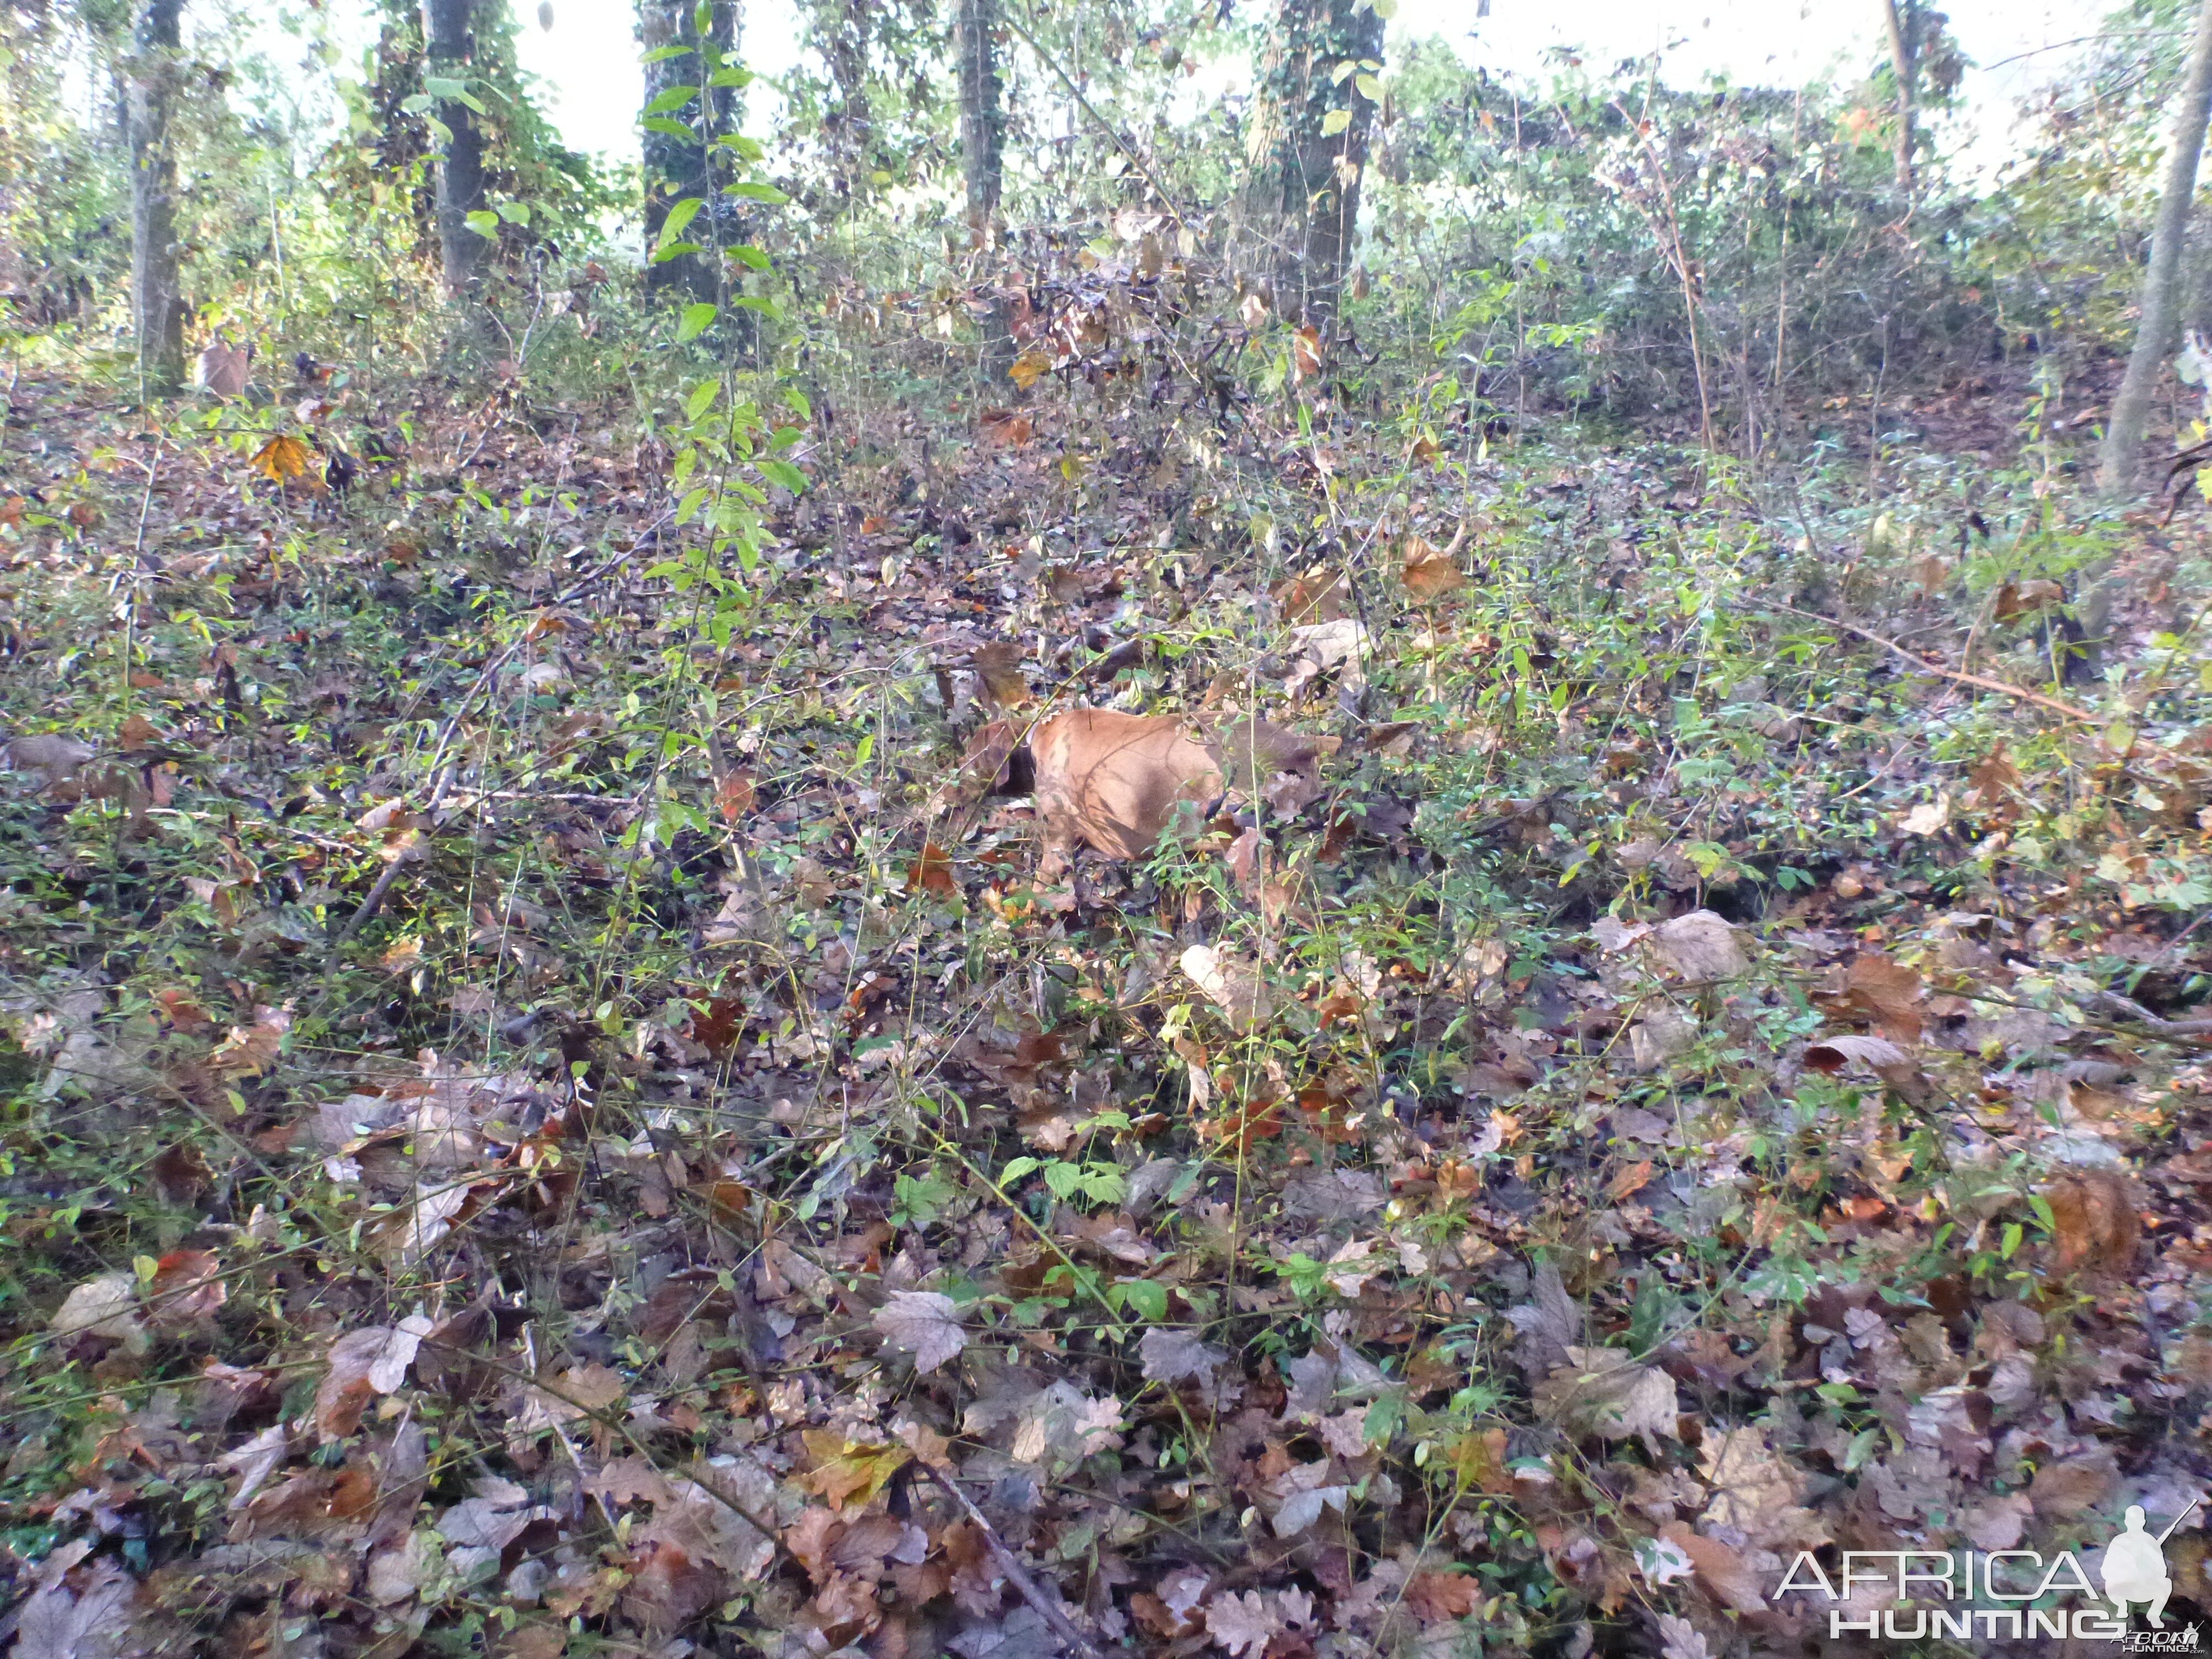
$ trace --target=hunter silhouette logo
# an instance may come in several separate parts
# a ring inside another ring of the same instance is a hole
[[[2141,1505],[2131,1505],[2125,1512],[2124,1530],[2107,1545],[2100,1571],[2106,1597],[2112,1601],[2121,1620],[2128,1620],[2131,1603],[2145,1603],[2148,1622],[2155,1629],[2164,1628],[2163,1613],[2172,1587],[2166,1565],[2162,1547],[2176,1529],[2198,1507],[2199,1500],[2195,1498],[2154,1540],[2146,1531],[2146,1514]]]
[[[1833,1579],[1811,1551],[1801,1551],[1778,1588],[1778,1595],[1802,1594],[1826,1603],[1830,1639],[1853,1635],[1902,1642],[1941,1638],[1990,1641],[2047,1638],[2118,1643],[2126,1652],[2197,1652],[2198,1627],[2168,1632],[2163,1616],[2174,1588],[2163,1556],[2164,1545],[2203,1502],[2193,1498],[2160,1534],[2149,1534],[2142,1506],[2127,1509],[2123,1528],[2106,1545],[2094,1580],[2081,1555],[2065,1550],[2048,1558],[2036,1551],[1844,1551]],[[2130,1631],[2131,1611],[2141,1608],[2151,1628]]]

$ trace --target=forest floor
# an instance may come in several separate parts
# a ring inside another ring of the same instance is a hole
[[[817,435],[728,637],[671,573],[665,453],[629,413],[367,383],[148,420],[96,387],[22,379],[1,438],[0,1080],[5,1083],[0,1516],[21,1656],[654,1653],[1328,1656],[1809,1653],[1886,1592],[1780,1593],[1800,1552],[2100,1548],[2132,1503],[2164,1529],[2179,1623],[2212,1613],[2203,1548],[2212,1366],[2212,935],[2203,519],[2089,514],[2050,441],[1968,465],[1909,448],[1757,487],[1680,447],[1277,422],[1079,392],[986,416],[845,410]],[[1077,703],[1298,731],[1146,859],[1049,860],[992,737]],[[2125,592],[2098,680],[2058,675],[2057,602],[2102,558]],[[340,433],[359,466],[343,491],[317,482]]]

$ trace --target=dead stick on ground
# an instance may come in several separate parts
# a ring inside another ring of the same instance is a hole
[[[1881,635],[1847,622],[1794,606],[1778,605],[1771,608],[1812,619],[1844,630],[1893,653],[1927,672],[2027,702],[2072,720],[2092,725],[2099,723],[2100,716],[2060,700],[2009,683],[1947,667],[1926,659]]]
[[[957,1503],[981,1534],[996,1563],[1030,1607],[1066,1645],[1088,1659],[1104,1659],[1104,1650],[1071,1621],[1063,1610],[1041,1591],[981,1510],[957,1485],[956,1479],[918,1458],[915,1464]]]

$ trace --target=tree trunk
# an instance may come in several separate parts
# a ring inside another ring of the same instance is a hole
[[[997,52],[998,0],[955,0],[953,37],[957,74],[963,168],[966,189],[967,216],[972,246],[984,256],[988,272],[999,240],[997,223],[1003,186],[1003,151],[1006,122]],[[990,380],[1003,380],[1014,358],[1006,300],[994,295],[981,321],[984,374]]]
[[[1914,152],[1916,145],[1916,97],[1920,18],[1918,0],[1883,0],[1886,25],[1897,87],[1895,157],[1895,189],[1908,210],[1914,204],[1917,186]]]
[[[1262,241],[1256,264],[1270,272],[1276,307],[1285,316],[1332,332],[1356,230],[1361,184],[1376,103],[1368,94],[1382,52],[1384,21],[1377,11],[1351,0],[1279,0],[1261,68],[1249,153],[1255,169],[1248,193],[1248,222]],[[1346,62],[1359,66],[1340,80],[1335,71]]]
[[[2141,292],[2138,328],[2125,374],[2110,413],[2100,456],[2099,483],[2109,494],[2132,490],[2141,479],[2142,446],[2156,381],[2177,342],[2186,232],[2212,99],[2212,0],[2204,0],[2198,13],[2181,91],[2176,103],[2170,151]]]
[[[141,374],[148,391],[167,393],[181,386],[184,371],[184,307],[179,291],[179,255],[173,219],[177,171],[171,143],[170,112],[180,45],[180,0],[145,0],[139,15],[125,96],[125,127],[131,157],[133,246],[132,306]]]
[[[431,112],[451,133],[437,153],[435,176],[436,218],[444,284],[450,298],[465,298],[475,292],[489,240],[468,226],[467,216],[485,206],[483,140],[474,110],[458,99],[439,99]],[[477,0],[422,0],[426,76],[463,80],[471,74]]]
[[[648,246],[656,246],[672,207],[691,198],[703,204],[679,239],[699,246],[702,251],[647,264],[648,292],[681,291],[695,300],[720,302],[727,297],[722,248],[744,239],[733,204],[718,194],[710,159],[714,137],[734,130],[737,110],[733,88],[708,86],[703,102],[698,98],[658,118],[686,128],[686,137],[647,126],[643,134],[644,216]],[[736,51],[742,22],[737,0],[714,0],[705,40],[698,33],[695,0],[639,0],[638,27],[641,43],[648,52],[673,46],[685,49],[645,65],[646,105],[675,88],[700,88],[721,66],[721,54]]]

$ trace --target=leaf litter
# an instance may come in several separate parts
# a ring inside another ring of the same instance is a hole
[[[2058,1547],[2203,1494],[2208,1087],[2179,988],[2212,963],[2160,893],[2174,814],[2208,777],[2182,739],[2124,764],[2080,750],[2081,799],[2051,804],[2068,757],[2026,710],[1993,704],[1948,753],[1892,763],[1930,694],[1843,642],[1802,673],[1716,654],[1687,713],[1628,667],[1638,641],[1547,576],[1555,492],[1632,526],[1673,496],[1646,459],[1486,463],[1466,475],[1470,508],[1394,526],[1389,580],[1161,556],[1147,501],[1079,489],[1038,453],[1058,416],[1033,406],[956,463],[971,521],[1008,514],[1042,550],[1030,569],[901,488],[899,463],[836,480],[870,525],[830,556],[805,501],[779,522],[747,625],[702,646],[619,542],[660,533],[652,469],[502,428],[495,509],[538,473],[594,489],[609,578],[572,594],[567,538],[519,536],[449,479],[422,477],[375,536],[301,495],[305,449],[267,444],[246,496],[157,479],[163,600],[142,584],[130,713],[58,699],[11,708],[22,870],[8,901],[5,1026],[28,1085],[143,1153],[34,1195],[36,1224],[76,1239],[15,1314],[9,1501],[56,1541],[18,1562],[17,1651],[78,1656],[248,1640],[312,1615],[346,1651],[398,1650],[493,1607],[514,1654],[729,1638],[770,1655],[1218,1650],[1237,1659],[1441,1650],[1467,1625],[1502,1651],[1782,1652],[1820,1635],[1819,1610],[1776,1588],[1797,1550]],[[84,579],[8,544],[33,635]],[[1238,487],[1273,509],[1330,486],[1274,472],[1249,435]],[[2094,892],[2016,849],[2040,835],[2095,843]],[[235,550],[264,532],[309,537],[319,562],[285,568]],[[653,701],[672,646],[696,723]],[[1717,494],[1682,512],[1741,531],[1754,509]],[[2162,1014],[2099,1000],[2118,963]],[[2177,1588],[2203,1595],[2202,1540],[2183,1530]],[[163,605],[225,617],[213,647]],[[118,1244],[139,1206],[160,1247]]]

